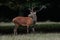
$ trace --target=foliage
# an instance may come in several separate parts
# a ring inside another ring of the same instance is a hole
[[[10,8],[15,9],[21,6],[22,6],[22,8],[28,7],[31,8],[33,6],[40,6],[41,2],[37,0],[38,1],[34,0],[0,0],[0,4],[7,6]]]

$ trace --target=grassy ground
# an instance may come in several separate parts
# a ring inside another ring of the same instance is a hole
[[[0,35],[0,40],[60,40],[60,33],[36,33],[35,35],[34,33],[30,33],[30,34],[18,34],[18,35],[12,35],[10,34],[10,35],[7,34],[7,35]],[[44,26],[44,28],[41,28],[41,29],[44,29],[46,24],[53,24],[55,28],[54,29],[57,28],[60,25],[60,22],[57,23],[52,23],[52,22],[51,23],[45,22],[45,25],[43,25]],[[8,26],[14,26],[14,24],[11,23],[0,23],[0,26],[2,26],[2,27],[5,26],[5,27],[8,27]],[[2,29],[0,28],[0,30],[7,29],[5,31],[8,31],[8,28],[4,28]],[[37,23],[37,24],[41,24],[41,25],[38,25],[38,26],[41,26],[42,24],[44,24],[44,22],[41,23]],[[52,26],[49,26],[49,28],[53,29]],[[45,27],[48,28],[48,25]],[[57,26],[55,24],[59,24]],[[60,29],[60,27],[59,28]],[[55,26],[56,26],[56,27]],[[4,31],[3,32],[4,32]]]
[[[30,34],[24,34],[20,35],[22,34],[18,35],[14,36],[15,35],[10,36],[12,35],[0,35],[0,40],[60,40],[60,33],[38,33],[34,34],[32,33]]]

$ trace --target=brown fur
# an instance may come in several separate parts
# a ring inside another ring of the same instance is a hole
[[[23,25],[21,26],[25,26],[30,25],[28,26],[32,25],[33,21],[32,23],[32,18],[28,17],[16,17],[11,21],[15,24],[18,24],[18,26]]]
[[[30,27],[33,23],[32,18],[28,17],[19,17],[21,16],[13,18],[12,22],[15,24],[14,33],[18,32],[17,31],[18,26],[22,25],[23,26],[27,26],[27,33],[28,31],[29,25]]]

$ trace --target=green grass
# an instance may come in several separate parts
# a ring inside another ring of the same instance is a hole
[[[14,36],[15,35],[10,36],[12,35],[0,35],[0,40],[60,40],[60,33],[38,33],[34,34],[32,33],[30,34],[24,34],[20,35],[22,34],[18,35]]]

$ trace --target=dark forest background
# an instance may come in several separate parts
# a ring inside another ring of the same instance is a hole
[[[27,10],[33,6],[35,6],[35,10],[37,10],[41,9],[42,5],[46,6],[46,8],[41,10],[42,11],[37,12],[37,15],[36,13],[38,20],[37,18],[38,23],[40,21],[41,22],[49,20],[52,21],[56,22],[60,22],[60,1],[56,0],[0,0],[0,22],[4,21],[5,22],[11,22],[12,19],[17,16],[27,16],[29,14],[29,10]]]

